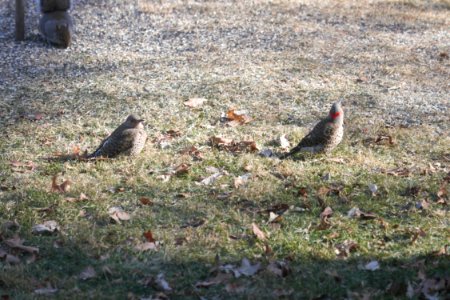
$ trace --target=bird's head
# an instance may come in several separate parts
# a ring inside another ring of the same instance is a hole
[[[143,124],[142,124],[144,120],[133,114],[132,114],[128,116],[125,122],[129,128],[143,128]]]
[[[340,101],[334,103],[331,108],[329,114],[329,118],[334,121],[339,121],[343,120],[344,114],[344,112],[342,108],[342,100],[338,100]]]

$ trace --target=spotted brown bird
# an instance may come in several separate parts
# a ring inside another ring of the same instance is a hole
[[[139,154],[144,147],[147,137],[143,124],[144,119],[141,119],[135,115],[131,114],[127,118],[117,129],[115,129],[111,135],[107,137],[93,153],[87,156],[87,158],[106,157],[112,158],[120,154],[135,156]]]
[[[344,130],[343,126],[344,114],[340,100],[332,105],[332,106],[327,117],[323,119],[300,141],[298,145],[285,154],[279,157],[283,159],[293,155],[299,152],[322,153],[329,153],[342,141]]]

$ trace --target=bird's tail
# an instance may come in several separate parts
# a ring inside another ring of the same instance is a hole
[[[90,154],[85,157],[88,159],[90,159],[95,158],[101,156],[101,148],[100,148],[96,150]]]
[[[280,156],[279,155],[279,159],[284,159],[289,157],[295,154],[300,151],[301,147],[300,148],[298,144],[297,146],[292,149],[288,152],[283,154]]]

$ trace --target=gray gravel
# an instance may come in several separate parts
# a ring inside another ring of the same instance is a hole
[[[336,5],[340,2],[327,1],[320,5],[311,0],[303,3],[256,1],[175,1],[118,1],[76,1],[72,11],[76,26],[76,34],[73,45],[67,50],[56,49],[44,43],[37,32],[38,12],[32,1],[28,1],[26,42],[14,43],[13,1],[0,0],[0,115],[9,118],[32,111],[68,110],[67,118],[78,114],[95,116],[98,109],[107,108],[122,118],[125,111],[150,109],[148,114],[165,109],[177,114],[180,102],[194,95],[215,99],[217,107],[235,106],[249,109],[261,118],[283,123],[311,124],[336,98],[343,97],[351,118],[367,118],[368,122],[384,122],[391,125],[411,125],[430,124],[442,129],[448,129],[450,94],[450,29],[450,9],[432,3],[421,8],[393,6],[383,10],[377,3],[358,8]],[[416,14],[416,10],[422,13],[415,20],[405,17]],[[139,103],[123,100],[129,97],[139,99]]]

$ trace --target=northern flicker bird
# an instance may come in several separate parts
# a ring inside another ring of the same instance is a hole
[[[94,152],[86,158],[105,157],[114,157],[120,154],[134,156],[140,153],[144,147],[147,136],[142,123],[144,121],[133,114],[128,116],[126,120],[118,128],[114,130],[112,134],[106,138]]]
[[[300,141],[298,145],[285,154],[279,157],[282,159],[289,157],[299,152],[322,153],[328,153],[334,149],[342,140],[344,132],[343,124],[344,116],[344,112],[342,108],[341,101],[339,101],[333,104],[327,117],[323,119]]]

